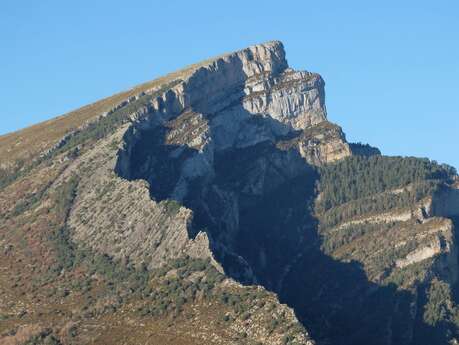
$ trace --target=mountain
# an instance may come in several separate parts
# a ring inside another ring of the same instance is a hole
[[[49,121],[0,138],[0,297],[0,341],[6,344],[357,344],[450,344],[459,340],[458,273],[459,178],[454,168],[426,159],[382,156],[378,149],[359,143],[348,143],[341,128],[327,120],[323,79],[317,74],[289,69],[282,43],[274,41],[216,57]]]

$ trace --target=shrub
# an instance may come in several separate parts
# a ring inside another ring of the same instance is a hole
[[[168,215],[168,216],[172,217],[176,215],[180,209],[181,205],[175,200],[167,199],[169,200],[165,200],[161,203],[164,205],[166,212]]]

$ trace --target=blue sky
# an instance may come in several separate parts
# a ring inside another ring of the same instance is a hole
[[[427,157],[459,168],[458,140],[459,128],[459,0],[415,1],[235,1],[121,1],[109,0],[49,1],[2,0],[0,15],[0,120],[0,133],[6,133],[47,119],[208,57],[272,39],[282,40],[286,48],[288,61],[292,67],[320,73],[325,78],[329,119],[342,126],[349,140],[367,142],[378,147],[387,155],[409,155]]]

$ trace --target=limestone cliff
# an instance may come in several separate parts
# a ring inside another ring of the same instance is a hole
[[[262,254],[251,263],[237,247],[238,236],[245,236],[241,226],[240,212],[244,202],[251,204],[290,180],[311,171],[309,164],[319,165],[343,158],[351,153],[340,129],[326,120],[324,92],[324,82],[319,75],[307,72],[296,72],[288,68],[282,44],[278,42],[270,42],[263,45],[251,47],[236,53],[224,56],[201,67],[165,94],[153,99],[149,110],[132,116],[133,122],[124,138],[123,148],[119,155],[117,171],[120,176],[130,179],[145,178],[150,184],[150,192],[155,200],[172,199],[180,202],[195,212],[194,221],[189,231],[192,236],[204,229],[211,238],[214,251],[221,262],[233,262],[225,265],[229,274],[245,281],[259,281],[262,277],[252,271],[257,267],[270,265]],[[257,150],[270,150],[271,156],[253,155],[253,167],[225,167],[226,162],[236,155],[240,157],[256,154]],[[235,168],[233,175],[238,176],[240,186],[234,189],[220,184],[221,176]],[[273,148],[280,141],[291,143]],[[161,165],[165,162],[172,162],[173,167]],[[246,169],[244,178],[238,168]],[[160,170],[165,170],[165,176],[161,174]],[[268,284],[278,284],[273,281]]]
[[[33,333],[29,338],[73,344],[100,343],[120,343],[120,333],[126,343],[167,344],[313,344],[312,338],[323,344],[447,344],[459,338],[459,309],[454,292],[459,287],[457,237],[459,213],[458,178],[454,169],[425,159],[383,156],[379,150],[368,145],[348,143],[341,128],[327,120],[323,79],[317,74],[289,68],[282,43],[275,40],[208,60],[77,111],[84,122],[69,116],[69,130],[53,145],[43,142],[41,155],[6,172],[0,170],[0,209],[1,249],[0,290],[9,302],[0,304],[0,315],[6,326],[0,325],[0,341],[13,341],[27,332]]]

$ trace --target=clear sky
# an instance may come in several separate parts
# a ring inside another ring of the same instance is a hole
[[[459,0],[311,1],[236,1],[149,1],[81,0],[75,1],[27,0],[1,0],[0,16],[0,133],[6,133],[56,116],[101,98],[206,58],[272,39],[284,41],[289,63],[294,69],[304,69],[320,73],[325,78],[329,119],[341,125],[350,141],[361,141],[379,147],[386,155],[409,155],[427,157],[459,168],[458,140],[459,130]]]

